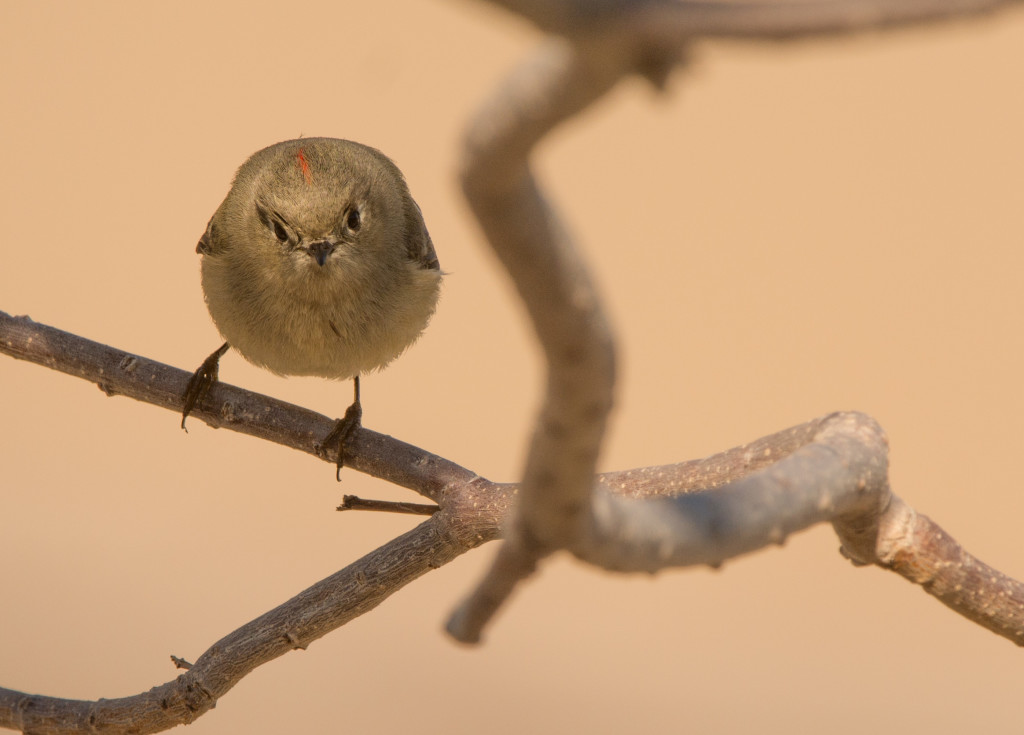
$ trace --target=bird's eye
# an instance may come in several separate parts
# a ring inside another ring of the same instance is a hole
[[[272,223],[272,225],[275,237],[282,243],[288,242],[289,238],[288,232],[280,222],[275,219]]]
[[[346,224],[349,229],[353,231],[358,231],[361,225],[361,217],[360,213],[357,209],[353,209],[347,214]]]

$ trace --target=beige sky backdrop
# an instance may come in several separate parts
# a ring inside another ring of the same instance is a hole
[[[627,83],[544,145],[537,166],[575,231],[606,297],[620,340],[622,378],[603,468],[621,469],[706,455],[835,409],[867,410],[890,432],[894,491],[937,520],[983,559],[1020,578],[1024,573],[1020,469],[1024,407],[1024,214],[1024,16],[1020,12],[960,25],[789,46],[706,44],[662,98],[639,82]],[[194,245],[241,161],[263,145],[304,134],[347,137],[380,147],[401,165],[428,221],[447,280],[440,308],[423,339],[387,371],[364,380],[365,423],[499,480],[516,479],[542,376],[521,309],[466,212],[455,179],[463,123],[493,86],[540,38],[526,25],[468,1],[81,3],[0,1],[2,129],[0,308],[191,370],[220,342],[202,303]],[[558,557],[513,600],[478,650],[456,647],[440,631],[447,613],[479,576],[497,546],[484,547],[405,589],[368,616],[253,673],[189,730],[194,733],[352,732],[356,733],[893,732],[1006,732],[1020,726],[1021,651],[959,618],[896,576],[847,564],[824,526],[715,572],[690,569],[649,578],[609,576]],[[0,580],[0,686],[79,699],[131,695],[175,677],[168,655],[194,659],[220,637],[411,526],[411,518],[334,513],[341,494],[416,499],[351,471],[339,487],[326,463],[195,422],[186,436],[173,413],[104,394],[85,382],[0,357]],[[337,415],[349,399],[349,385],[273,377],[229,354],[222,379]]]

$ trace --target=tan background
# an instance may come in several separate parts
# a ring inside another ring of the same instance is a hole
[[[708,44],[666,98],[631,82],[549,140],[537,164],[574,227],[607,300],[620,340],[622,379],[603,468],[618,469],[702,456],[839,408],[867,410],[890,432],[894,490],[943,525],[978,555],[1017,577],[1024,575],[1021,494],[1024,145],[1024,15],[866,38],[776,46]],[[515,479],[541,382],[537,354],[518,305],[460,201],[455,175],[463,123],[502,75],[538,41],[536,32],[506,15],[466,2],[19,3],[0,3],[2,130],[0,308],[191,370],[220,342],[202,302],[193,247],[241,161],[263,145],[302,134],[353,138],[382,148],[401,165],[428,220],[447,279],[441,305],[425,337],[389,370],[364,381],[366,425],[439,453],[496,480]],[[375,611],[311,646],[257,670],[192,727],[192,733],[371,732],[862,732],[980,732],[1019,729],[1022,653],[965,621],[895,576],[843,562],[831,530],[823,526],[716,572],[695,569],[647,578],[609,577],[560,557],[518,595],[478,650],[456,647],[439,630],[449,610],[479,576],[497,546],[488,546],[415,583]],[[412,525],[409,518],[334,513],[341,494],[416,499],[352,472],[337,486],[330,468],[303,455],[194,422],[186,436],[174,415],[38,367],[0,357],[1,685],[51,695],[90,698],[131,695],[175,677],[169,654],[194,659],[220,637]],[[229,355],[223,379],[336,415],[347,405],[348,385],[270,376]]]

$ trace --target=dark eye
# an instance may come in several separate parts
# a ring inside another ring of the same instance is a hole
[[[275,219],[272,221],[272,225],[275,237],[282,243],[288,242],[289,238],[288,232],[280,222]]]
[[[347,214],[346,224],[349,229],[353,231],[358,231],[361,225],[361,217],[360,213],[357,209],[353,209]]]

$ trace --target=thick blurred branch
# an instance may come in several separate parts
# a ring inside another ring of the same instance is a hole
[[[613,343],[596,291],[565,229],[547,205],[528,166],[527,154],[545,133],[604,94],[618,79],[622,62],[616,57],[581,56],[566,42],[553,42],[526,68],[507,83],[473,125],[467,144],[467,167],[463,176],[465,194],[487,237],[518,288],[532,320],[547,360],[548,374],[544,406],[535,427],[521,486],[521,504],[490,574],[455,615],[449,627],[460,641],[476,640],[477,621],[489,618],[517,583],[532,572],[539,559],[564,545],[562,539],[577,537],[585,526],[596,463],[615,384]]]
[[[682,0],[486,0],[528,20],[544,31],[568,37],[613,34],[622,39],[645,40],[653,45],[672,46],[699,38],[727,38],[757,40],[786,40],[862,32],[951,20],[990,13],[1018,4],[1021,0],[803,0],[796,2],[769,0],[707,0],[701,3]]]
[[[546,133],[602,97],[622,78],[638,73],[662,88],[673,66],[685,61],[687,45],[696,38],[731,36],[769,40],[872,29],[961,16],[1010,4],[993,0],[825,0],[799,3],[715,2],[692,3],[669,0],[492,0],[553,34],[534,55],[514,71],[471,122],[466,135],[463,189],[476,217],[523,298],[546,359],[548,376],[545,399],[532,436],[518,503],[501,548],[489,572],[451,615],[447,628],[457,640],[476,643],[495,612],[545,556],[564,547],[585,560],[609,568],[657,568],[672,557],[677,527],[670,527],[652,510],[590,494],[614,387],[614,346],[598,297],[563,223],[530,173],[529,156]],[[636,537],[643,552],[626,537]],[[662,550],[651,558],[652,544]]]

